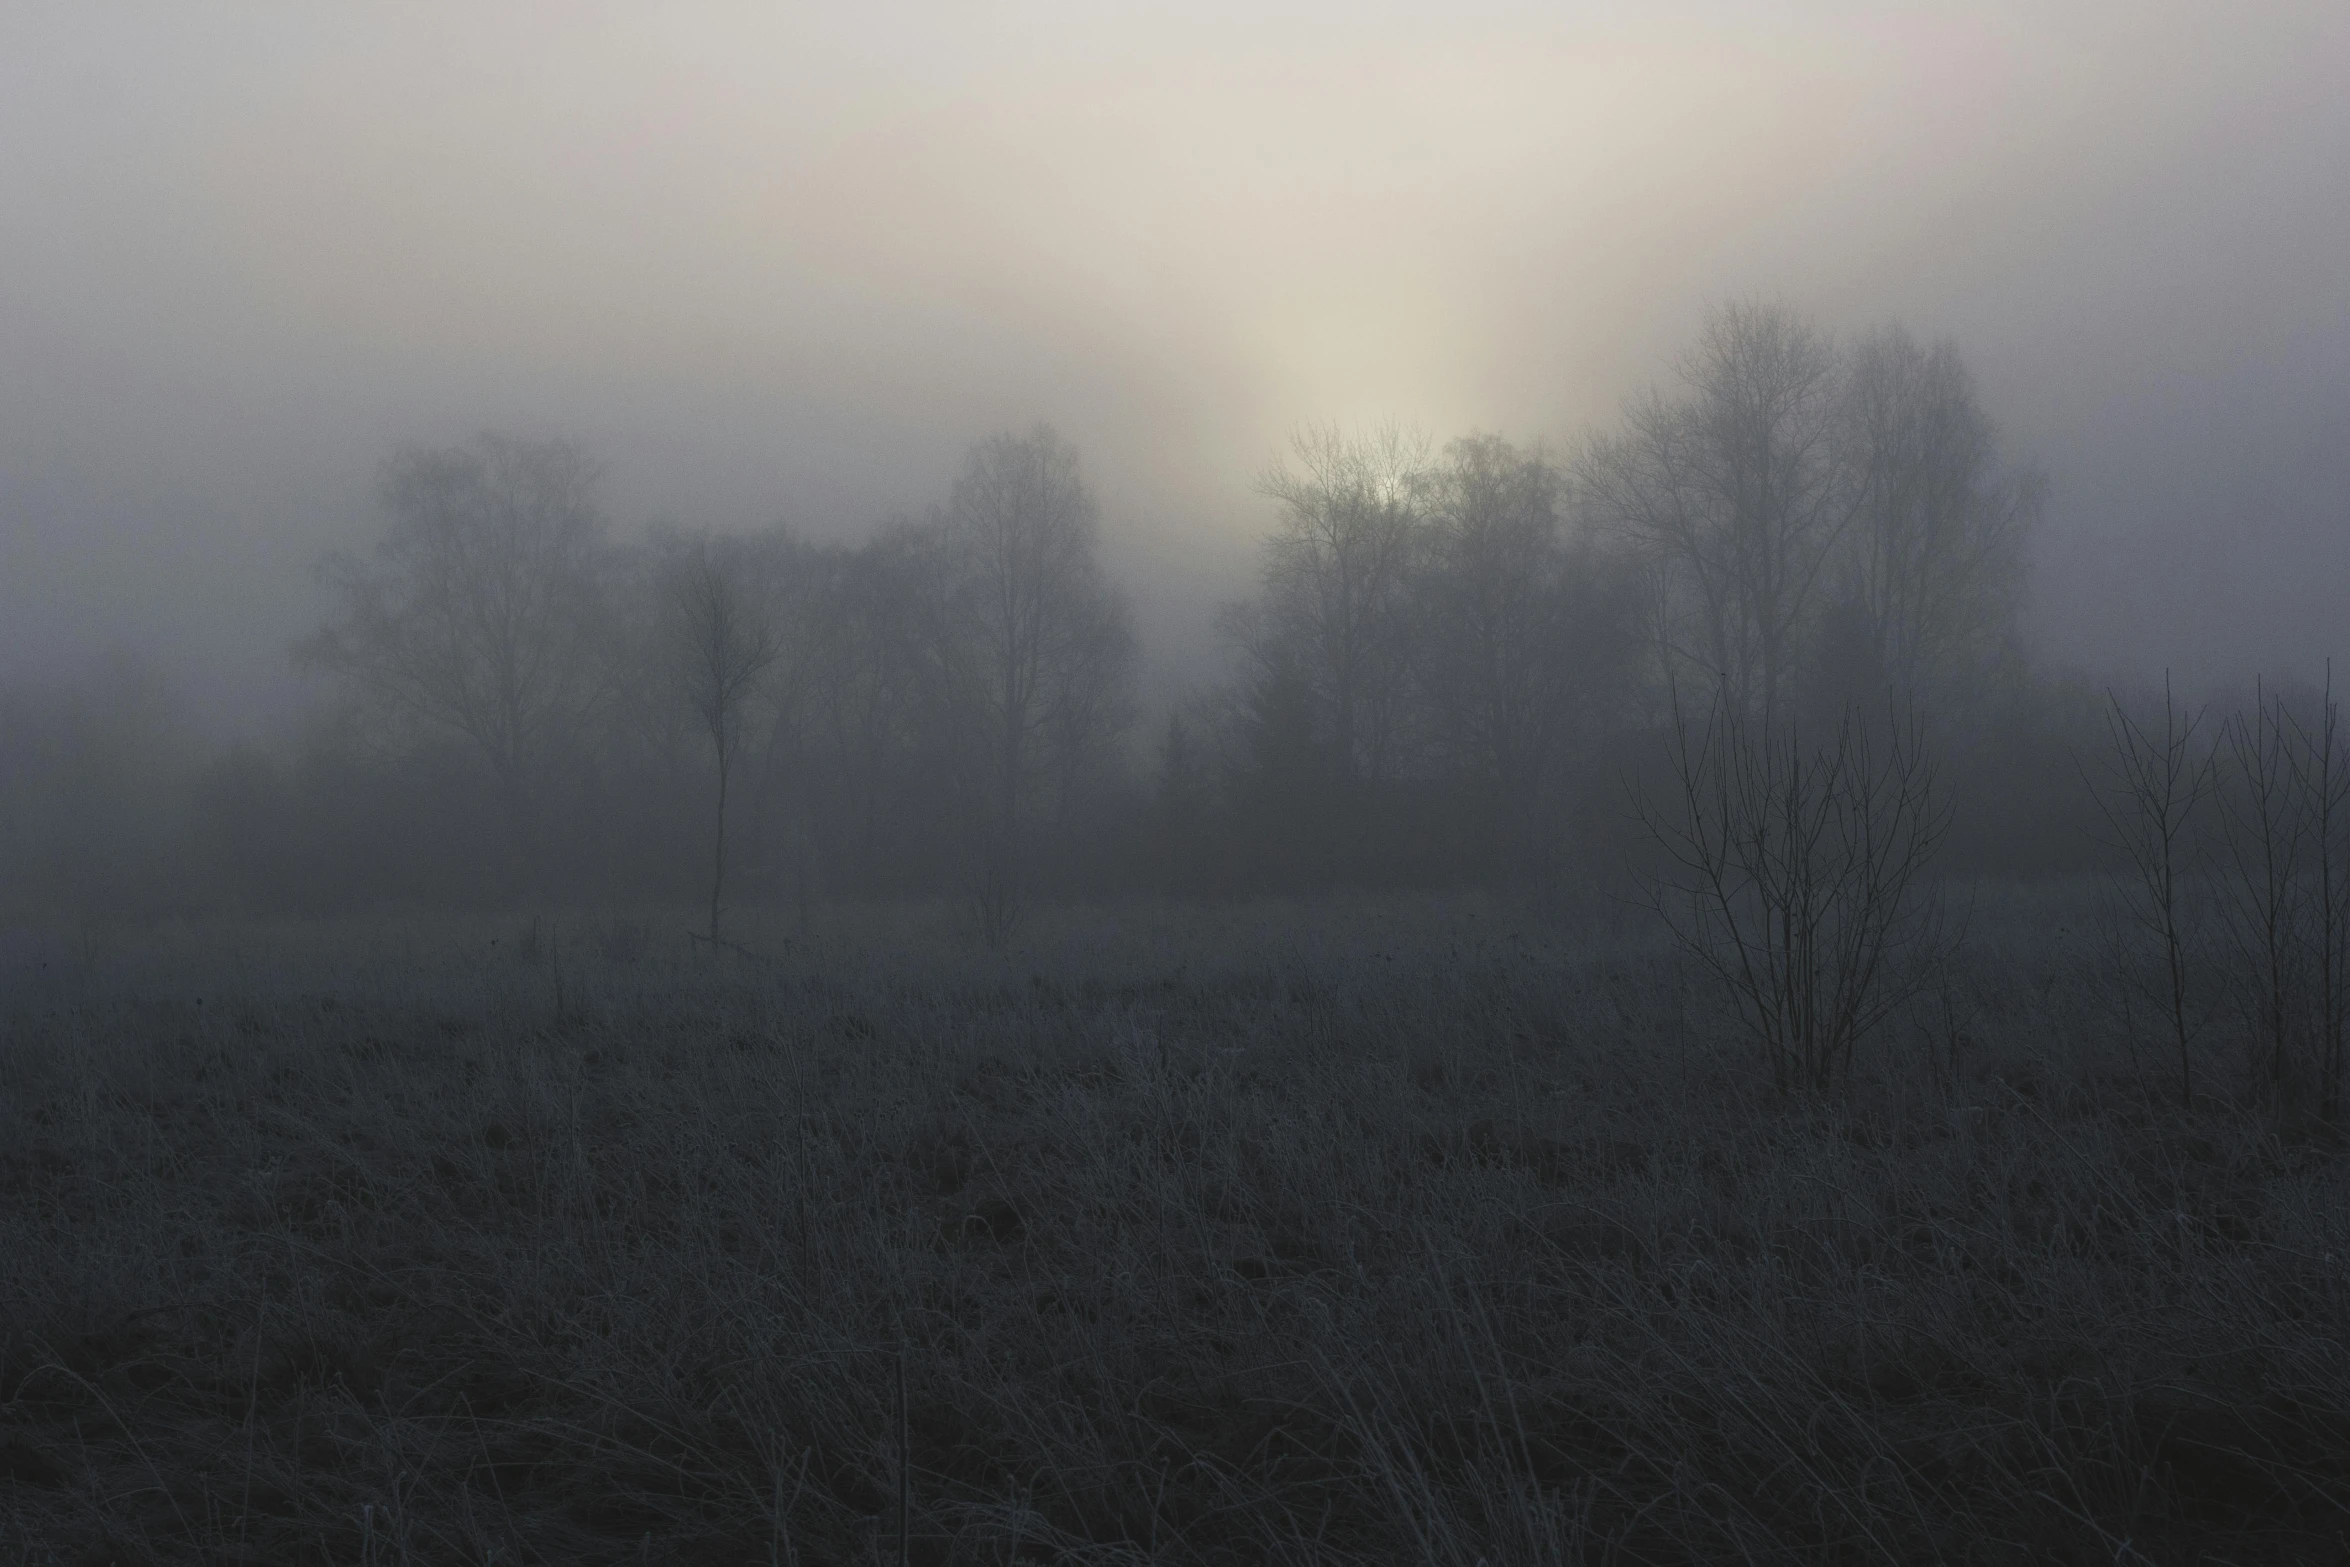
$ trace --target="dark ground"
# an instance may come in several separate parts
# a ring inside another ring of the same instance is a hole
[[[78,937],[56,961],[0,982],[0,1563],[876,1562],[908,1548],[918,1562],[2342,1562],[2350,1549],[2350,1157],[2288,1102],[2173,1105],[2170,1081],[2131,1056],[2069,894],[2005,893],[1978,913],[1967,959],[1870,1047],[1850,1091],[1829,1103],[1774,1100],[1713,999],[1646,938],[1470,901],[1045,912],[994,955],[938,910],[865,911],[742,934],[766,959],[689,949],[674,918],[182,928]]]

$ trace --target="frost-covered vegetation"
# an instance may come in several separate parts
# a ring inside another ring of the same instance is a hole
[[[932,1562],[2335,1561],[2350,1523],[2350,1159],[2293,1096],[2260,1092],[2212,1026],[2205,1091],[2189,1109],[2109,963],[2095,887],[1978,891],[1961,955],[1862,1044],[1842,1092],[1783,1096],[1725,1002],[1649,925],[1483,898],[1040,911],[992,949],[965,908],[894,906],[739,924],[742,953],[688,940],[696,915],[160,927],[92,935],[17,963],[0,1036],[0,1560],[58,1562]]]

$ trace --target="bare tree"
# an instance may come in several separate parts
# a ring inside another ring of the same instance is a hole
[[[1728,691],[1737,709],[1767,718],[1776,714],[1833,553],[1851,515],[1850,491],[1838,462],[1839,360],[1830,343],[1789,308],[1738,302],[1714,309],[1679,368],[1681,396],[1651,392],[1629,403],[1621,433],[1592,441],[1575,467],[1582,501],[1594,519],[1644,548],[1658,576],[1657,637],[1668,671],[1696,670]]]
[[[707,940],[718,943],[726,860],[726,830],[730,779],[747,735],[750,703],[784,650],[784,629],[779,557],[783,541],[719,537],[706,533],[671,536],[660,544],[658,572],[663,638],[673,679],[712,747],[716,784]]]
[[[2346,1008],[2345,973],[2350,970],[2350,898],[2350,759],[2344,756],[2329,671],[2326,686],[2300,702],[2256,684],[2253,705],[2222,726],[2212,791],[2221,805],[2220,883],[2223,915],[2252,1001],[2252,1085],[2286,1106],[2297,1088],[2316,1087],[2318,1113],[2330,1120],[2340,1115]]]
[[[1632,603],[1621,567],[1591,541],[1566,538],[1558,516],[1563,477],[1538,453],[1525,453],[1494,436],[1454,441],[1421,486],[1427,540],[1413,576],[1413,662],[1429,728],[1440,738],[1447,762],[1485,795],[1482,810],[1499,847],[1524,850],[1534,810],[1576,736],[1588,729],[1622,668]]]
[[[985,805],[980,908],[989,940],[1001,940],[1018,912],[1022,890],[1023,836],[1040,786],[1072,778],[1080,756],[1105,742],[1120,726],[1135,656],[1130,610],[1099,568],[1097,505],[1082,479],[1076,450],[1041,425],[1025,436],[998,436],[973,448],[955,485],[942,529],[949,575],[948,675],[976,723]]]
[[[1557,577],[1561,567],[1557,512],[1560,477],[1538,456],[1522,454],[1498,437],[1478,437],[1453,442],[1423,487],[1428,537],[1425,564],[1416,575],[1418,668],[1433,711],[1460,762],[1508,800],[1529,794],[1546,761],[1561,718]]]
[[[2345,1035],[2350,1033],[2350,748],[2344,745],[2329,661],[2316,712],[2305,721],[2280,704],[2280,712],[2294,732],[2289,760],[2301,806],[2310,866],[2305,918],[2316,987],[2314,1015],[2320,1114],[2330,1124],[2342,1117],[2345,1071],[2350,1064]]]
[[[1701,728],[1674,703],[1672,804],[1641,807],[1643,821],[1673,867],[1651,887],[1655,905],[1681,943],[1723,983],[1771,1066],[1777,1088],[1823,1091],[1849,1066],[1856,1045],[1924,982],[1942,946],[1939,910],[1917,885],[1952,816],[1936,795],[1934,770],[1914,715],[1896,705],[1881,728],[1849,709],[1825,744],[1806,743],[1794,723],[1758,720],[1740,710],[1731,692],[1716,690]]]
[[[1980,406],[1971,376],[1950,341],[1924,346],[1898,325],[1864,335],[1852,349],[1843,397],[1845,455],[1855,513],[1842,561],[1842,592],[1860,614],[1875,671],[1898,692],[1937,700],[1964,691],[2010,648],[2030,544],[2046,488],[2037,472],[1998,473],[1996,428]]]
[[[797,677],[786,717],[794,742],[808,752],[811,808],[827,811],[833,848],[840,859],[869,875],[877,864],[893,803],[892,780],[910,772],[948,724],[940,684],[937,542],[932,530],[901,521],[861,548],[833,547],[811,558],[790,657]],[[786,724],[778,723],[776,739],[786,739]]]
[[[609,688],[602,636],[605,523],[595,501],[597,467],[574,446],[483,435],[466,447],[404,449],[384,465],[379,488],[391,520],[370,561],[337,552],[322,562],[319,576],[338,601],[336,618],[295,648],[298,663],[337,674],[396,721],[461,736],[489,766],[504,806],[518,875],[529,875],[545,771],[555,749],[575,735]]]
[[[2193,1042],[2202,1022],[2190,1010],[2189,922],[2199,869],[2193,830],[2197,813],[2212,792],[2215,777],[2212,753],[2196,743],[2203,713],[2182,713],[2174,698],[2166,671],[2159,726],[2134,720],[2118,697],[2109,693],[2107,722],[2117,781],[2097,793],[2097,803],[2133,875],[2130,921],[2159,949],[2162,974],[2154,992],[2168,1021],[2179,1065],[2181,1108],[2193,1108]]]
[[[2295,736],[2282,702],[2256,683],[2253,707],[2222,724],[2214,761],[2226,763],[2215,780],[2222,824],[2221,911],[2241,964],[2251,971],[2256,1047],[2250,1064],[2255,1085],[2265,1073],[2272,1089],[2282,1084],[2303,1026],[2308,957],[2309,873],[2312,821],[2295,764]]]
[[[1266,611],[1259,630],[1286,645],[1282,657],[1306,680],[1323,714],[1327,744],[1345,782],[1378,781],[1389,771],[1407,691],[1409,617],[1405,595],[1422,532],[1419,496],[1428,462],[1427,440],[1389,425],[1356,436],[1328,426],[1308,426],[1291,438],[1293,466],[1278,467],[1259,479],[1259,490],[1282,506],[1280,526],[1266,549]]]

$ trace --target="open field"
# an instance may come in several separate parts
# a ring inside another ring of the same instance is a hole
[[[1485,900],[1042,911],[992,954],[948,910],[837,911],[740,933],[765,959],[688,948],[679,916],[184,928],[80,936],[0,986],[0,1563],[874,1562],[966,1562],[2340,1562],[2350,1547],[2350,1161],[2322,1128],[2220,1099],[2183,1114],[2169,1076],[2144,1077],[2097,978],[2094,900],[2079,892],[1987,891],[1948,983],[1870,1045],[1848,1098],[1777,1103],[1717,1003],[1649,934]],[[2216,1034],[2211,1081],[2239,1075]]]

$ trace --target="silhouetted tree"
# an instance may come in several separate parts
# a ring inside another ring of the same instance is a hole
[[[1292,437],[1292,463],[1272,470],[1259,480],[1259,491],[1280,504],[1280,520],[1266,549],[1259,637],[1282,648],[1280,657],[1314,703],[1340,788],[1385,779],[1395,758],[1408,696],[1409,642],[1408,579],[1423,536],[1419,495],[1427,462],[1427,441],[1391,426],[1356,435],[1325,426],[1308,426]]]
[[[944,547],[936,528],[901,521],[861,547],[830,549],[814,560],[791,658],[797,674],[787,714],[789,737],[807,774],[804,793],[824,822],[834,868],[871,885],[903,872],[894,857],[911,826],[943,814],[932,802],[953,758],[958,722],[953,700],[957,662],[950,636]]]
[[[2096,801],[2112,834],[2108,841],[2126,857],[2130,871],[2125,880],[2127,920],[2160,956],[2159,978],[2140,986],[2167,1019],[2179,1063],[2181,1108],[2193,1107],[2195,1039],[2206,1019],[2190,1003],[2195,967],[2192,956],[2207,848],[2197,831],[2197,818],[2213,795],[2217,776],[2214,751],[2197,737],[2206,711],[2184,712],[2174,698],[2166,670],[2159,718],[2135,719],[2118,696],[2109,692],[2107,719],[2115,769]]]
[[[1677,939],[1724,988],[1770,1066],[1777,1089],[1822,1092],[1849,1069],[1856,1047],[1928,981],[1946,946],[1938,902],[1924,884],[1929,863],[1952,818],[1914,713],[1892,703],[1882,719],[1848,709],[1832,728],[1809,735],[1792,720],[1748,717],[1719,689],[1701,720],[1674,705],[1670,742],[1672,785],[1661,801],[1642,802],[1642,822],[1666,856],[1648,888],[1653,905]]]
[[[726,829],[729,783],[750,722],[749,708],[761,682],[777,663],[785,644],[782,568],[788,541],[778,538],[750,540],[701,533],[667,537],[659,547],[658,577],[665,658],[677,688],[711,744],[715,774],[708,940],[718,942],[726,857]]]
[[[950,679],[973,722],[985,797],[981,908],[990,939],[1000,939],[1020,902],[1024,832],[1039,789],[1058,784],[1064,793],[1088,757],[1113,738],[1126,720],[1125,696],[1134,666],[1135,646],[1127,603],[1103,575],[1097,557],[1097,507],[1080,474],[1077,452],[1054,432],[1041,425],[1026,436],[996,436],[971,450],[939,529],[951,586],[947,601]]]
[[[1607,711],[1612,689],[1625,681],[1633,602],[1622,566],[1589,541],[1570,541],[1562,534],[1558,509],[1563,479],[1549,463],[1493,436],[1454,441],[1423,486],[1428,538],[1414,574],[1414,665],[1427,710],[1424,726],[1440,738],[1445,764],[1466,784],[1486,842],[1523,862],[1532,826],[1565,751]]]
[[[1531,871],[1547,861],[1536,824],[1554,820],[1572,770],[1562,765],[1614,716],[1630,674],[1636,596],[1623,552],[1567,535],[1559,513],[1564,479],[1544,458],[1489,435],[1458,440],[1432,461],[1423,442],[1387,429],[1363,437],[1310,428],[1294,442],[1294,462],[1260,483],[1283,507],[1255,598],[1226,607],[1219,624],[1237,668],[1223,744],[1235,825],[1252,845],[1243,856],[1285,876],[1362,875],[1381,880],[1480,873],[1497,863]]]
[[[1980,405],[1971,376],[1951,342],[1923,345],[1900,326],[1888,326],[1861,337],[1850,356],[1844,395],[1844,458],[1853,492],[1854,520],[1840,560],[1840,597],[1850,605],[1866,645],[1850,649],[1904,696],[1940,702],[1979,686],[1993,666],[2011,655],[2029,545],[2046,487],[2036,471],[1998,472],[1996,428]]]
[[[1668,670],[1699,674],[1726,690],[1738,712],[1773,715],[1797,663],[1824,578],[1853,510],[1852,488],[1839,460],[1839,361],[1828,339],[1786,307],[1739,302],[1713,310],[1679,368],[1680,396],[1653,391],[1629,402],[1621,432],[1590,442],[1576,468],[1582,499],[1594,518],[1643,548],[1659,575],[1656,633]]]
[[[369,561],[338,552],[321,563],[320,577],[338,602],[334,619],[296,647],[297,662],[335,674],[392,721],[461,736],[489,768],[505,811],[513,868],[519,878],[530,875],[546,768],[556,749],[573,738],[610,687],[604,622],[605,525],[594,498],[598,470],[579,450],[562,442],[533,443],[486,434],[465,447],[401,450],[383,468],[379,490],[391,518]]]

